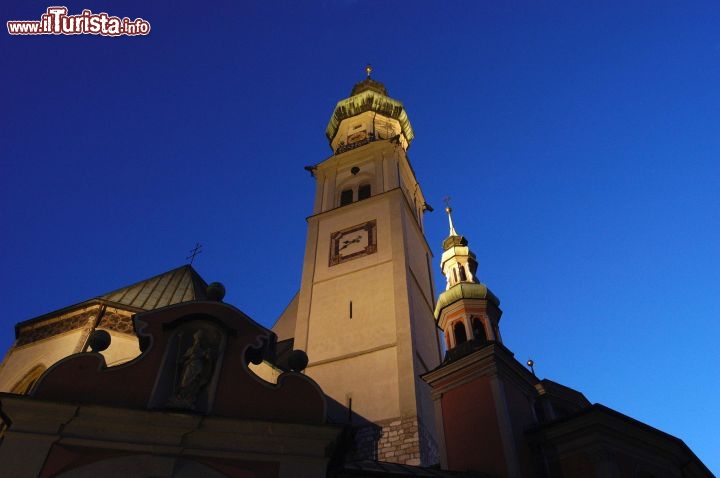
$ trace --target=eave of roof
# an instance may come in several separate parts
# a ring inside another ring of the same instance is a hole
[[[414,138],[414,133],[406,112],[401,102],[393,99],[382,94],[371,90],[366,90],[338,102],[336,106],[326,129],[326,136],[331,143],[339,129],[340,124],[343,120],[360,114],[366,111],[374,111],[382,115],[398,120],[403,134],[408,143],[411,143]]]
[[[499,306],[500,301],[487,287],[484,283],[460,282],[440,294],[434,312],[435,318],[438,319],[443,308],[444,308],[460,300],[467,299],[485,299],[491,301],[494,305]]]
[[[90,299],[20,322],[15,325],[16,339],[22,327],[79,309],[99,304],[128,310],[132,312],[140,312],[159,308],[183,302],[195,300],[204,300],[206,296],[207,283],[189,264],[177,268],[97,297]]]

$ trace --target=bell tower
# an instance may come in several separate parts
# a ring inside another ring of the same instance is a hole
[[[489,341],[502,343],[498,324],[502,313],[499,307],[499,300],[486,286],[479,281],[476,274],[478,266],[475,254],[470,251],[467,239],[457,233],[453,224],[448,198],[446,210],[449,223],[450,234],[443,242],[443,251],[441,261],[441,268],[446,280],[446,289],[439,297],[435,309],[435,313],[440,329],[444,331],[446,350],[452,354],[460,353],[469,346]]]
[[[456,232],[452,219],[452,210],[448,204],[449,235],[443,242],[441,268],[447,282],[446,290],[439,295],[435,310],[438,325],[444,332],[447,352],[441,366],[424,375],[423,379],[432,387],[432,396],[435,401],[442,467],[453,470],[484,470],[493,476],[512,478],[536,476],[533,466],[533,459],[524,434],[528,427],[536,423],[533,407],[538,379],[515,360],[512,353],[503,345],[499,330],[499,322],[502,312],[499,307],[499,299],[477,277],[478,264],[475,255],[469,248],[467,239]]]
[[[423,213],[429,209],[406,153],[415,136],[403,104],[388,96],[385,86],[371,77],[372,69],[368,66],[365,79],[353,87],[350,97],[337,103],[326,130],[332,155],[316,165],[307,167],[316,180],[313,215],[308,218],[308,230],[300,292],[295,303],[294,348],[306,350],[310,361],[306,371],[331,398],[353,412],[344,414],[369,426],[360,429],[358,442],[367,444],[365,457],[400,463],[430,465],[438,462],[434,425],[434,411],[429,386],[419,377],[439,365],[441,355],[438,331],[433,316],[434,294],[430,265],[431,254],[423,232]]]

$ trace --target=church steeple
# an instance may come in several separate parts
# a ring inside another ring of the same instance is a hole
[[[332,114],[326,132],[333,154],[311,168],[316,186],[313,214],[308,219],[308,237],[300,293],[288,313],[295,315],[294,348],[305,350],[310,360],[305,373],[317,381],[328,396],[351,411],[332,417],[336,420],[346,420],[348,416],[361,416],[363,422],[376,424],[357,433],[362,439],[354,453],[359,457],[406,464],[433,464],[438,462],[434,410],[429,388],[419,376],[441,364],[441,348],[433,316],[433,282],[428,270],[431,253],[423,233],[423,215],[428,208],[407,154],[407,149],[414,135],[404,107],[400,102],[389,97],[385,86],[371,77],[372,68],[368,68],[359,83],[355,84],[349,97],[338,102]]]
[[[450,232],[450,236],[457,236],[457,231],[456,233],[453,223],[451,214],[452,212],[451,206],[450,208],[449,203],[449,198],[446,198],[447,204],[446,208],[446,212],[448,215],[449,226]]]
[[[407,150],[415,135],[402,102],[388,96],[386,86],[372,77],[373,69],[369,64],[365,70],[365,78],[353,86],[350,96],[338,102],[334,109],[325,133],[334,154],[318,164],[306,167],[315,177],[318,185],[313,213],[317,214],[357,203],[394,190],[402,191],[412,209],[414,219],[422,229],[424,212],[429,209],[407,155]]]
[[[475,255],[469,248],[467,238],[457,233],[454,226],[448,197],[446,211],[449,223],[449,235],[443,242],[443,251],[441,261],[441,269],[446,278],[446,290],[439,296],[435,311],[435,315],[438,325],[445,332],[446,348],[450,355],[463,354],[486,342],[501,342],[498,324],[502,312],[499,307],[499,299],[483,284],[477,278],[478,263]]]
[[[452,209],[449,204],[449,198],[445,198],[446,206],[445,210],[448,216],[449,226],[449,235],[443,242],[443,252],[441,262],[441,268],[446,278],[446,290],[457,284],[462,282],[473,283],[477,282],[475,275],[478,265],[475,254],[469,250],[467,239],[456,232],[452,219]]]
[[[414,137],[414,133],[403,105],[400,101],[390,98],[384,84],[371,78],[372,68],[369,64],[366,68],[366,79],[354,85],[349,98],[339,101],[336,106],[326,129],[326,135],[335,154],[339,154],[375,141],[393,139],[406,151]]]

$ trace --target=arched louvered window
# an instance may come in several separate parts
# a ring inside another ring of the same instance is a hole
[[[456,322],[453,327],[453,331],[455,339],[455,345],[457,346],[467,341],[467,336],[465,327],[462,322]]]
[[[483,341],[487,341],[487,337],[484,326],[481,321],[478,317],[473,317],[472,320],[473,338]]]

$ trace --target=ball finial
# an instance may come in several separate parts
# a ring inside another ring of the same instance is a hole
[[[309,360],[307,355],[304,351],[300,350],[293,350],[288,357],[288,364],[291,370],[296,372],[300,372],[306,368],[308,364]]]
[[[90,335],[88,340],[88,344],[92,352],[100,352],[106,350],[109,346],[111,342],[111,335],[105,330],[95,329]]]
[[[224,297],[226,292],[225,288],[223,284],[219,282],[214,282],[209,284],[206,291],[207,300],[212,301],[216,301],[221,302]]]
[[[373,70],[372,66],[369,64],[367,64],[365,68],[365,71],[368,78],[370,78],[371,74]]]

